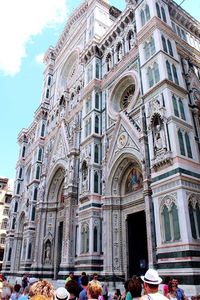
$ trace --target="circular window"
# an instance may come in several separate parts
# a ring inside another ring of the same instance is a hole
[[[132,100],[134,95],[135,89],[135,85],[133,84],[131,85],[125,90],[123,94],[120,102],[120,106],[121,110],[122,110],[126,109]]]

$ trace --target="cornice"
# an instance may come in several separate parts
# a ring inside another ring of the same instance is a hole
[[[170,16],[178,23],[184,27],[195,35],[199,38],[200,36],[200,23],[193,17],[180,6],[177,4],[172,0],[168,3],[168,4]]]

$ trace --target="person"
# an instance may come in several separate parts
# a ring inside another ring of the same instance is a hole
[[[87,291],[88,281],[88,277],[85,275],[84,274],[81,278],[81,282],[82,290],[79,294],[79,300],[87,300]]]
[[[73,279],[69,280],[65,285],[65,287],[69,293],[70,294],[69,299],[72,300],[76,300],[78,298],[79,294],[78,283]]]
[[[9,300],[12,292],[13,287],[10,285],[8,281],[4,280],[3,282],[3,286],[0,298],[2,300]]]
[[[166,297],[169,299],[173,300],[177,300],[176,293],[176,286],[174,285],[172,285],[171,281],[168,286],[168,292]]]
[[[31,297],[35,295],[42,295],[46,297],[47,299],[52,300],[54,299],[54,288],[52,284],[46,280],[41,280],[31,285],[29,294],[30,294]]]
[[[22,279],[22,289],[25,289],[26,286],[28,286],[29,280],[29,274],[27,273],[25,273]]]
[[[20,297],[21,293],[20,295],[21,285],[19,284],[15,284],[14,286],[14,290],[10,297],[10,300],[16,300]]]
[[[102,290],[101,283],[100,285],[98,280],[94,281],[96,280],[94,280],[88,283],[87,291],[87,294],[88,300],[93,299],[99,299],[100,294],[101,296]]]
[[[144,296],[141,297],[141,300],[150,300],[148,299],[155,300],[167,300],[168,298],[158,292],[159,285],[162,281],[162,280],[161,276],[160,278],[157,271],[153,269],[148,269],[144,276],[141,276],[142,282],[143,280],[144,290]]]
[[[93,274],[93,280],[92,278],[91,283],[97,283],[101,286],[100,280],[99,282],[98,279],[98,274],[96,273]]]
[[[130,280],[129,278],[126,282],[125,280],[124,287],[125,288],[124,292],[121,297],[122,300],[126,299],[126,296],[128,292],[128,285]]]
[[[169,290],[168,286],[170,282],[171,279],[168,275],[166,278],[165,276],[163,288],[163,292],[164,296],[168,297],[167,296],[168,292],[169,294]]]
[[[120,300],[121,300],[121,293],[120,289],[116,289],[114,294],[113,299]]]
[[[22,295],[19,296],[18,300],[28,300],[29,298],[29,286],[26,286],[23,291]]]
[[[133,276],[131,280],[130,280],[128,285],[128,289],[131,295],[131,299],[139,299],[141,297],[142,287],[141,279],[139,277],[135,276]]]
[[[81,292],[83,288],[82,287],[81,278],[84,276],[86,276],[86,273],[84,272],[82,272],[78,279],[79,293]]]
[[[68,300],[70,296],[69,292],[65,289],[67,288],[61,287],[60,287],[56,289],[55,294],[55,299],[60,300]]]
[[[172,287],[175,287],[176,295],[177,300],[186,300],[187,298],[184,293],[184,290],[178,287],[178,280],[176,278],[172,278],[171,285],[172,283]]]
[[[66,285],[70,280],[74,279],[74,272],[71,271],[69,274],[69,275],[66,279]]]

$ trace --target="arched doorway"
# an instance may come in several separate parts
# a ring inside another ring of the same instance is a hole
[[[51,212],[47,212],[47,223],[46,234],[44,238],[43,249],[44,249],[43,254],[44,252],[43,261],[45,267],[52,266],[53,276],[54,280],[58,278],[58,274],[60,270],[60,266],[62,259],[63,238],[64,222],[64,186],[65,170],[61,167],[59,167],[54,174],[50,182],[48,196],[48,207],[51,208]]]
[[[115,203],[116,199],[119,199],[120,206],[118,210],[114,208],[111,215],[113,219],[115,215],[120,216],[121,232],[117,228],[113,228],[112,239],[116,249],[117,247],[117,233],[121,234],[121,258],[120,255],[120,250],[118,253],[119,257],[117,258],[114,250],[113,259],[113,270],[116,276],[117,275],[115,264],[117,260],[121,261],[121,268],[122,274],[124,273],[125,277],[128,278],[134,275],[139,275],[144,273],[148,266],[147,232],[146,227],[145,205],[143,193],[143,177],[141,165],[138,159],[133,154],[124,154],[118,159],[119,163],[113,172],[112,169],[110,176],[112,176],[111,189],[112,198],[113,198],[112,202]],[[116,224],[115,219],[111,223]]]

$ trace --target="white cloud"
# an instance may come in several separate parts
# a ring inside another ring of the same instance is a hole
[[[35,57],[35,61],[39,64],[43,64],[44,53],[40,54],[39,54]]]
[[[41,33],[44,28],[48,26],[53,26],[65,20],[67,11],[66,0],[7,0],[5,1],[1,1],[0,6],[0,37],[1,41],[0,54],[0,72],[2,72],[6,75],[15,75],[20,70],[22,58],[26,57],[26,44],[31,41],[31,38]]]

